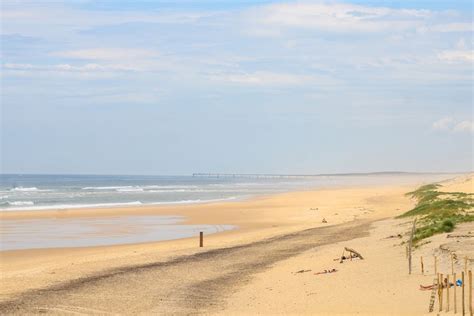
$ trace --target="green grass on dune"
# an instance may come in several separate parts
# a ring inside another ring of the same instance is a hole
[[[414,237],[414,242],[427,238],[439,233],[449,232],[453,231],[455,227],[458,223],[474,221],[474,194],[459,192],[445,192],[437,191],[442,185],[434,184],[430,184],[421,187],[414,191],[406,194],[417,200],[417,205],[411,210],[399,216],[399,218],[410,217],[417,217],[417,226]]]

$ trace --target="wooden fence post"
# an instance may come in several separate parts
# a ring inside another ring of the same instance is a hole
[[[411,274],[412,270],[412,246],[415,229],[416,222],[416,218],[413,222],[413,224],[410,236],[408,248],[409,250],[408,249],[409,255],[408,253],[409,269],[409,274]]]
[[[473,310],[472,303],[473,305],[472,298],[472,272],[470,269],[468,273],[469,274],[468,279],[469,277],[469,290],[468,288],[469,294],[469,304],[470,316],[473,316]]]
[[[439,287],[438,288],[438,283],[436,279],[434,279],[433,282],[433,286],[431,291],[429,307],[429,313],[433,312],[434,308],[434,306],[436,299],[436,291],[437,291]]]
[[[451,274],[454,274],[454,255],[452,252],[451,257],[451,266],[452,270]]]
[[[456,287],[457,287],[456,282],[456,273],[453,274],[454,291],[454,312],[456,315],[457,311],[457,304]]]
[[[465,294],[465,284],[464,271],[462,271],[462,278],[461,276],[462,284],[462,315],[464,316],[465,314],[465,298],[464,300]]]
[[[442,283],[440,280],[440,275],[438,272],[438,297],[439,311],[441,311],[442,302],[441,299]]]
[[[424,267],[423,260],[423,256],[420,257],[421,267],[421,272],[423,276],[424,274]]]
[[[200,232],[200,247],[203,247],[203,232]]]
[[[440,300],[440,311],[442,311],[443,303],[443,290],[444,282],[443,275],[441,272],[440,277],[441,283]]]
[[[448,273],[446,277],[447,281],[446,292],[447,299],[446,312],[449,312],[450,303],[449,296],[450,283],[449,280],[449,275]]]

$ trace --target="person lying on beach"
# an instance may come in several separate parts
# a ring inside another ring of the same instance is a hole
[[[437,284],[427,285],[429,286],[424,286],[420,284],[420,290],[430,290],[438,288],[438,286]],[[441,285],[442,288],[446,288],[447,286],[447,279],[445,278],[443,283]],[[455,284],[450,282],[449,285],[449,287],[451,287],[455,286]]]
[[[321,272],[314,273],[314,275],[326,274],[330,273],[334,273],[338,271],[339,270],[337,270],[334,268],[330,270],[325,270]]]
[[[439,286],[437,284],[427,285],[429,286],[424,286],[420,284],[420,286],[419,290],[425,291],[435,289]]]

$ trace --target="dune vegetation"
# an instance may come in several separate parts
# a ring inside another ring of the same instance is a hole
[[[399,216],[399,218],[410,217],[415,217],[417,221],[415,233],[413,239],[415,243],[421,240],[432,236],[439,233],[452,232],[458,223],[474,221],[474,194],[461,192],[443,192],[439,190],[442,186],[438,184],[430,184],[423,186],[412,192],[406,194],[417,200],[417,205],[411,210]]]

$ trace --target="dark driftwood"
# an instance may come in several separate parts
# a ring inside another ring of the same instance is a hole
[[[362,255],[360,253],[353,249],[346,247],[344,249],[352,254],[353,253],[358,257],[363,260],[364,259]]]
[[[474,236],[474,235],[464,234],[466,235],[459,235],[449,234],[448,233],[447,238],[473,238]]]

